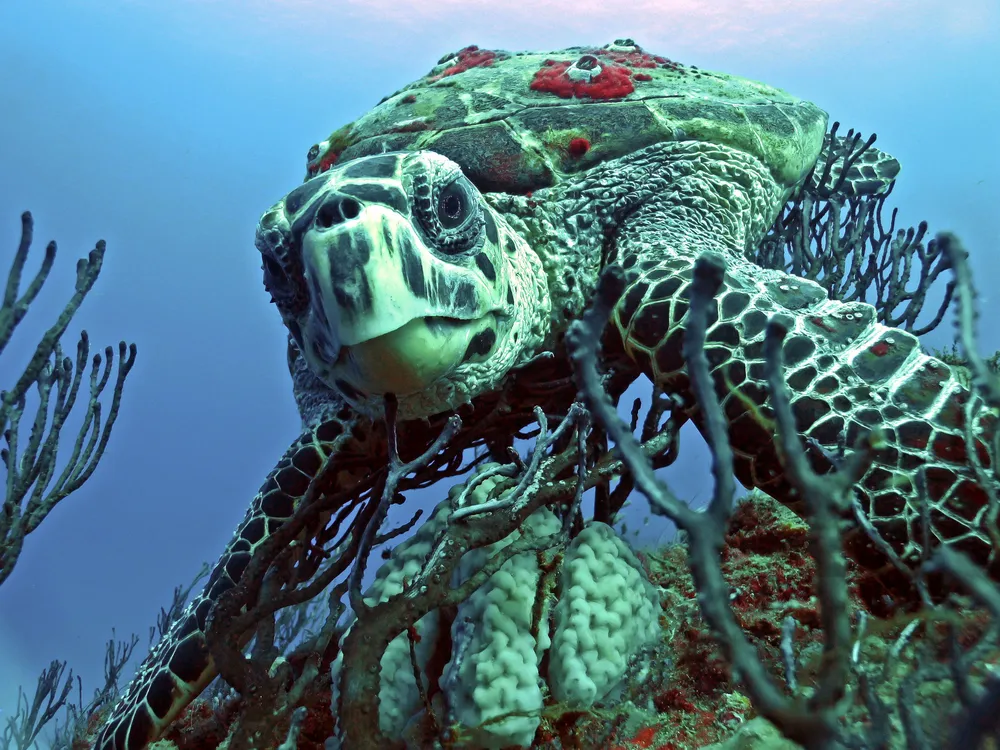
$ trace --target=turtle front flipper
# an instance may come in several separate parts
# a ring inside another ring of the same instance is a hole
[[[706,250],[725,259],[725,279],[707,335],[707,354],[736,457],[735,472],[744,485],[758,487],[794,508],[798,502],[779,462],[764,366],[764,332],[767,319],[779,313],[793,320],[783,348],[787,381],[799,430],[835,455],[839,435],[845,433],[850,446],[862,431],[881,426],[887,443],[858,485],[863,505],[876,528],[908,562],[921,552],[920,506],[929,501],[933,536],[970,554],[983,565],[996,564],[983,522],[988,497],[977,480],[974,461],[989,467],[988,449],[997,425],[997,413],[987,408],[956,369],[922,353],[916,336],[878,324],[872,305],[831,300],[817,283],[751,264],[743,256],[780,200],[780,189],[757,158],[726,147],[695,143],[660,146],[617,168],[631,186],[608,214],[624,216],[614,236],[617,258],[626,271],[626,289],[612,317],[625,351],[656,383],[683,396],[697,424],[699,419],[681,353],[694,260]],[[926,471],[928,497],[919,496],[914,479],[919,469]],[[872,554],[867,540],[856,536],[855,557]],[[971,428],[973,446],[965,440],[966,414],[976,414]],[[882,558],[865,558],[876,565]],[[815,459],[823,465],[822,450]]]
[[[384,449],[371,427],[371,422],[344,407],[336,414],[307,430],[293,443],[265,480],[202,591],[187,607],[149,654],[114,708],[93,744],[94,750],[138,750],[161,737],[168,727],[216,676],[217,670],[207,646],[205,633],[208,616],[217,600],[238,583],[253,554],[296,511],[312,480],[327,459],[337,462],[330,474],[332,487],[347,489],[372,466],[385,463]]]
[[[900,172],[900,164],[893,156],[874,147],[875,135],[862,142],[860,135],[852,130],[845,136],[837,135],[839,123],[835,123],[825,137],[823,147],[816,165],[805,183],[814,194],[824,197],[843,197],[870,195],[879,195],[887,193]]]

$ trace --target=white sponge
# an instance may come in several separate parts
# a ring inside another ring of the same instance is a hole
[[[461,725],[473,748],[530,747],[546,696],[538,668],[544,653],[549,650],[548,688],[556,700],[582,709],[611,696],[619,688],[631,660],[657,635],[659,599],[634,552],[604,523],[589,523],[567,548],[561,568],[558,601],[552,614],[554,633],[549,641],[549,602],[536,603],[541,575],[535,553],[524,553],[511,558],[484,585],[459,606],[452,628],[452,658],[445,666],[440,685],[452,719]],[[467,484],[455,486],[413,537],[395,547],[364,596],[370,605],[402,592],[405,580],[415,578],[426,562],[433,543]],[[407,724],[423,710],[410,661],[408,640],[403,633],[392,641],[381,659],[380,728],[391,740],[405,737]],[[490,558],[524,534],[538,538],[557,533],[563,524],[545,507],[528,518],[517,531],[493,545],[465,553],[450,584],[460,586]],[[425,669],[438,638],[440,613],[433,610],[415,624],[420,639],[415,648],[419,667]],[[464,505],[477,505],[497,497],[514,486],[512,478],[495,474],[482,481],[466,496]],[[332,668],[336,712],[340,664],[339,655]],[[483,464],[472,476],[495,469],[497,464]],[[532,633],[533,617],[538,617],[537,637]],[[331,739],[328,748],[339,746]]]
[[[563,563],[558,603],[555,608],[555,627],[549,666],[549,681],[553,697],[576,708],[590,707],[617,687],[625,675],[629,660],[657,635],[659,606],[655,588],[650,583],[634,553],[609,525],[596,522],[588,525],[569,545]]]
[[[459,606],[452,630],[454,654],[463,654],[457,669],[454,658],[446,665],[443,682],[449,686],[448,701],[457,722],[471,729],[474,746],[491,750],[516,745],[529,746],[539,723],[538,715],[543,705],[543,694],[538,669],[543,653],[549,644],[546,608],[541,611],[538,640],[532,634],[532,616],[541,575],[535,552],[514,555],[481,587]],[[543,507],[526,519],[521,529],[495,544],[466,553],[461,562],[457,584],[465,580],[489,558],[524,534],[542,538],[559,531],[562,522],[549,510]],[[495,721],[490,720],[512,713],[519,714]]]

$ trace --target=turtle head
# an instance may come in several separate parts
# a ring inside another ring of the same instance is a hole
[[[539,258],[482,196],[454,162],[433,151],[388,153],[355,159],[311,179],[289,193],[261,217],[255,242],[263,257],[264,284],[313,373],[363,412],[376,413],[388,392],[398,397],[401,417],[425,416],[449,409],[497,387],[509,371],[535,354],[547,331],[550,303]]]

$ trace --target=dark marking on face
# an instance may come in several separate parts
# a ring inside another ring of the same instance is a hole
[[[477,309],[477,303],[475,287],[472,282],[464,279],[459,279],[454,281],[454,285],[452,297],[453,303],[453,313],[460,314],[472,315]],[[441,298],[447,298],[446,294]]]
[[[335,299],[343,310],[353,312],[352,303],[349,297],[341,287],[335,286],[333,291]]]
[[[507,301],[508,305],[513,306],[515,302],[514,295],[511,287],[507,287]]]
[[[494,245],[498,245],[498,230],[494,219],[490,210],[483,210],[486,235],[488,240]]]
[[[310,228],[313,224],[314,219],[317,212],[322,205],[322,201],[317,200],[312,203],[300,213],[294,216],[290,224],[290,238],[294,247],[301,248],[303,236]]]
[[[159,671],[152,681],[146,699],[149,706],[152,711],[158,718],[163,719],[166,715],[173,701],[173,693],[174,683],[168,672],[164,671]]]
[[[394,176],[397,172],[399,162],[402,155],[398,154],[385,154],[359,159],[349,164],[344,168],[343,175],[350,178],[389,178]]]
[[[284,199],[285,211],[290,215],[297,214],[304,205],[325,186],[328,180],[328,175],[320,175],[309,180],[293,190]]]
[[[359,400],[364,398],[364,394],[345,380],[341,379],[336,379],[334,382],[335,387],[342,392],[346,398]]]
[[[402,189],[392,183],[387,185],[376,183],[349,183],[338,186],[341,193],[350,195],[368,204],[379,204],[390,208],[405,216],[409,216],[409,203],[405,194]]]
[[[385,215],[379,216],[379,235],[383,242],[388,257],[395,258],[397,250],[396,244],[389,241],[393,234],[390,229],[389,221]]]
[[[371,246],[367,236],[360,232],[347,232],[337,236],[336,243],[327,250],[332,285],[335,299],[346,314],[353,315],[369,311],[373,304],[372,291],[365,267],[371,256]]]
[[[177,647],[169,663],[170,671],[183,682],[193,683],[204,670],[208,662],[208,650],[203,638],[188,638]]]
[[[360,282],[358,288],[358,297],[357,304],[362,312],[368,312],[374,307],[374,302],[372,289],[368,275],[363,269],[360,273]]]
[[[329,337],[325,326],[315,326],[313,329],[313,338],[311,342],[312,355],[321,361],[330,360],[335,358],[337,349],[333,344]],[[283,486],[283,489],[288,489]]]
[[[324,295],[316,275],[308,273],[307,278],[309,289],[311,303],[320,320],[327,321],[324,301]]]
[[[476,264],[487,280],[492,283],[496,280],[496,271],[493,264],[485,252],[480,252],[475,256]]]
[[[401,233],[398,238],[398,250],[400,254],[403,277],[408,289],[417,298],[425,299],[427,295],[427,285],[419,252],[409,235],[405,233]]]
[[[493,347],[496,341],[496,332],[492,329],[486,329],[476,334],[470,342],[463,356],[463,363],[476,356],[485,356],[489,354]]]
[[[366,234],[359,231],[348,231],[338,235],[336,243],[329,251],[329,262],[331,274],[335,282],[344,280],[353,274],[354,270],[363,267],[370,259],[372,249]]]

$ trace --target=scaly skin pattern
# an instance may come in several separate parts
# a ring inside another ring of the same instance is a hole
[[[754,266],[744,259],[821,154],[827,116],[815,106],[754,81],[691,69],[619,43],[598,49],[575,48],[545,55],[496,53],[466,48],[311,151],[308,180],[265,214],[258,232],[266,283],[292,337],[290,360],[300,414],[311,426],[269,476],[206,587],[144,663],[95,744],[101,750],[136,750],[156,738],[215,674],[202,631],[214,600],[237,583],[252,553],[295,508],[323,457],[345,464],[333,482],[338,490],[350,487],[360,462],[383,464],[386,452],[366,421],[330,407],[327,396],[374,416],[380,395],[397,384],[424,383],[425,390],[399,394],[402,417],[428,416],[505,387],[508,372],[553,345],[590,298],[602,266],[621,262],[629,283],[612,321],[617,345],[649,377],[682,397],[699,423],[681,356],[688,286],[696,256],[713,250],[728,262],[708,349],[743,484],[759,487],[794,508],[799,504],[778,461],[762,362],[766,318],[780,312],[795,321],[784,351],[799,429],[832,451],[842,429],[850,441],[865,428],[885,424],[888,444],[859,485],[875,526],[908,558],[920,551],[915,470],[926,467],[934,536],[991,563],[983,523],[986,503],[971,462],[988,463],[985,447],[996,428],[997,415],[985,409],[967,426],[962,408],[979,406],[978,398],[950,367],[921,353],[914,336],[878,325],[871,305],[833,302],[812,282]],[[847,179],[869,192],[891,177],[891,161],[880,158]],[[962,439],[966,425],[974,436],[971,457]],[[394,369],[371,366],[387,356]]]
[[[716,319],[708,331],[706,350],[736,456],[736,472],[743,485],[757,487],[796,509],[802,506],[781,468],[769,406],[763,351],[764,328],[769,317],[781,314],[794,321],[783,348],[786,378],[799,431],[836,455],[838,435],[845,432],[849,447],[866,430],[881,426],[886,444],[857,486],[862,504],[876,528],[907,562],[919,563],[921,548],[920,507],[929,501],[932,537],[965,552],[996,574],[994,552],[984,525],[987,501],[974,465],[990,468],[989,450],[998,418],[953,368],[921,352],[916,336],[877,323],[872,305],[831,300],[817,283],[751,265],[742,255],[760,238],[783,190],[754,156],[718,145],[690,143],[655,146],[617,164],[618,194],[603,198],[592,188],[597,213],[607,215],[638,205],[615,234],[616,258],[626,270],[627,286],[613,319],[626,352],[652,380],[682,395],[699,424],[681,354],[689,287],[695,258],[705,251],[718,253],[727,263],[724,286],[716,301]],[[877,559],[864,535],[854,534],[851,553],[860,558]],[[921,468],[926,471],[928,497],[919,496],[913,476]],[[817,466],[830,466],[820,455],[814,455]],[[966,442],[966,428],[972,437],[971,452]],[[967,425],[966,408],[976,417]]]
[[[212,607],[219,597],[238,583],[255,550],[295,512],[313,478],[323,463],[335,454],[338,466],[333,469],[331,483],[339,489],[349,489],[367,471],[371,461],[384,461],[384,449],[377,434],[369,429],[371,423],[344,408],[307,430],[292,444],[265,480],[202,591],[187,607],[149,654],[114,708],[94,743],[95,750],[139,750],[160,737],[169,725],[217,674],[205,637],[206,622]]]

